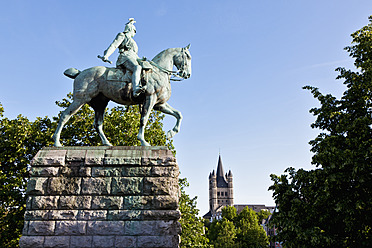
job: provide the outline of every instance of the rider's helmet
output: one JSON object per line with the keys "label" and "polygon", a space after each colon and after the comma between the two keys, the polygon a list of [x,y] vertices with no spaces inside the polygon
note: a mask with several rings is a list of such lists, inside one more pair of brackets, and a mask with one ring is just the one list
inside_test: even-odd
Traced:
{"label": "rider's helmet", "polygon": [[129,32],[133,30],[135,33],[136,31],[136,26],[135,28],[134,23],[135,23],[137,22],[133,19],[135,18],[129,18],[129,20],[125,27],[124,32],[125,33]]}

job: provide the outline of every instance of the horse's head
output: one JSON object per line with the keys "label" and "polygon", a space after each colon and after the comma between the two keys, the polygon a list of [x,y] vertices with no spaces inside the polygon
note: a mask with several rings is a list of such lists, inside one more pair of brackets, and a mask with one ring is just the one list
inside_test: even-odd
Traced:
{"label": "horse's head", "polygon": [[177,68],[179,70],[178,75],[185,79],[188,79],[191,75],[191,56],[189,51],[190,45],[189,43],[189,45],[183,48],[180,48],[180,52],[176,55],[174,57],[174,64]]}

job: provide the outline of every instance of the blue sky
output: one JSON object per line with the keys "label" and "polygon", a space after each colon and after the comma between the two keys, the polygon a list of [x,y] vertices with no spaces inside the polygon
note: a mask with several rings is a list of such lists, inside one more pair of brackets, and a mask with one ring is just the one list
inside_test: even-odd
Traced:
{"label": "blue sky", "polygon": [[[172,84],[172,96],[169,103],[182,112],[184,119],[180,133],[173,137],[182,177],[187,177],[190,183],[189,194],[198,196],[198,207],[203,215],[208,211],[208,175],[216,167],[220,150],[225,171],[233,170],[235,203],[275,205],[268,188],[271,184],[269,175],[273,173],[280,174],[289,166],[312,169],[309,141],[315,137],[319,131],[310,129],[310,124],[315,120],[307,110],[318,105],[309,92],[301,89],[305,85],[312,85],[320,88],[322,92],[341,96],[344,89],[342,82],[335,80],[337,73],[333,70],[338,67],[353,68],[353,62],[343,48],[351,43],[350,34],[368,23],[368,16],[372,14],[372,0],[330,0],[296,1],[292,0],[238,1],[89,1],[53,0],[37,1],[15,0],[3,3],[0,12],[0,24],[2,55],[0,63],[1,80],[0,101],[4,105],[6,118],[15,118],[19,113],[33,120],[39,116],[56,116],[60,110],[53,102],[64,98],[72,89],[72,81],[63,75],[63,71],[71,66],[81,69],[104,64],[97,58],[123,28],[129,17],[136,18],[137,34],[135,38],[139,46],[139,56],[153,57],[162,50],[172,47],[183,47],[191,42],[192,65],[193,73],[190,79]],[[166,116],[165,129],[171,128],[176,120]],[[110,58],[114,62],[118,56],[115,52]]]}

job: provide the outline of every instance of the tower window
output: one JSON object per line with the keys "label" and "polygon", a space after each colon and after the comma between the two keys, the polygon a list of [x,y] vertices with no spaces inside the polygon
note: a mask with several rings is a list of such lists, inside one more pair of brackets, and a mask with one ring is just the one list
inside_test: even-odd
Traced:
{"label": "tower window", "polygon": [[226,191],[225,194],[226,197],[228,195]]}
{"label": "tower window", "polygon": [[217,192],[217,196],[220,196],[220,192]]}

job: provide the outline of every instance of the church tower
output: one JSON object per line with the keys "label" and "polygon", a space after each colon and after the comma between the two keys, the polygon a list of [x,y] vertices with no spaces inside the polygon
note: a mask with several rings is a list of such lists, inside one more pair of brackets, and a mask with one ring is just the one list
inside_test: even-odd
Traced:
{"label": "church tower", "polygon": [[221,210],[224,206],[233,206],[234,203],[233,198],[233,176],[231,170],[225,174],[222,163],[221,156],[219,156],[217,167],[217,172],[212,171],[209,176],[209,199],[210,211],[203,217],[208,218],[216,218],[220,214]]}

